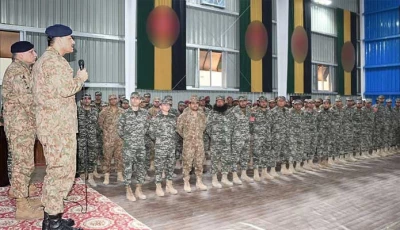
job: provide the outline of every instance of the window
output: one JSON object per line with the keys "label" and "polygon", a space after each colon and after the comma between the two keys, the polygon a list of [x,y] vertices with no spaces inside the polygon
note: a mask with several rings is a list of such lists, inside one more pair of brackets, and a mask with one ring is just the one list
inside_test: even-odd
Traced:
{"label": "window", "polygon": [[312,68],[313,78],[313,86],[314,90],[321,91],[327,91],[331,92],[336,91],[336,89],[335,74],[336,70],[334,66],[325,65],[321,64],[313,64]]}
{"label": "window", "polygon": [[222,70],[222,52],[220,52],[209,50],[200,50],[199,59],[199,86],[202,87],[223,87]]}

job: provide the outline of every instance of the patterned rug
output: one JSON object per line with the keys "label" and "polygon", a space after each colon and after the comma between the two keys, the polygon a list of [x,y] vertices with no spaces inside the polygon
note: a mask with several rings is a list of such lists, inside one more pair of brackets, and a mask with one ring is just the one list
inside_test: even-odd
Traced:
{"label": "patterned rug", "polygon": [[[78,178],[75,183],[68,197],[69,202],[64,202],[66,211],[63,216],[65,218],[71,218],[76,222],[75,227],[80,227],[84,229],[111,230],[129,229],[140,230],[151,229],[137,220],[130,215],[122,208],[101,194],[89,187],[87,188],[88,196],[88,200],[87,213],[85,213],[86,208],[85,195],[85,186],[82,180]],[[32,230],[41,229],[42,219],[27,221],[19,221],[15,220],[15,211],[16,203],[15,199],[10,199],[8,196],[9,187],[0,187],[0,229],[11,230],[23,230],[30,229]],[[35,184],[38,189],[37,197],[34,198],[40,199],[42,183],[37,183]]]}

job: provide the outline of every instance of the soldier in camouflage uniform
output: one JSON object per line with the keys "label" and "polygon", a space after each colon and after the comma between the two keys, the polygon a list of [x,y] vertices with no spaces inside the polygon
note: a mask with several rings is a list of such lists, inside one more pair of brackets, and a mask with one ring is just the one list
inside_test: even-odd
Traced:
{"label": "soldier in camouflage uniform", "polygon": [[111,163],[113,156],[116,167],[117,175],[117,181],[124,181],[122,173],[124,169],[122,155],[122,149],[123,143],[122,139],[118,136],[117,130],[118,120],[121,114],[126,111],[118,107],[117,97],[114,93],[109,96],[109,106],[105,108],[100,112],[98,120],[99,126],[103,134],[102,139],[104,155],[102,165],[103,166],[104,178],[103,184],[108,185],[111,169]]}
{"label": "soldier in camouflage uniform", "polygon": [[320,112],[321,106],[323,103],[323,102],[322,98],[317,98],[315,101],[315,108],[318,112],[319,110]]}
{"label": "soldier in camouflage uniform", "polygon": [[[271,116],[270,112],[268,108],[267,98],[261,95],[258,100],[259,100],[259,105],[258,109],[254,111],[254,120],[250,124],[251,132],[254,136],[253,166],[254,170],[254,181],[261,181],[261,179],[275,179],[267,171],[267,167],[275,168],[276,163],[272,155],[271,136]],[[259,172],[259,168],[261,171],[261,177],[260,179]]]}
{"label": "soldier in camouflage uniform", "polygon": [[99,127],[97,120],[99,115],[97,108],[91,107],[91,97],[88,93],[84,95],[83,107],[78,108],[78,136],[77,140],[78,146],[78,167],[77,171],[83,176],[87,171],[88,175],[88,181],[92,187],[97,187],[93,177],[93,173],[97,159],[98,155],[99,145],[98,139]]}
{"label": "soldier in camouflage uniform", "polygon": [[332,112],[330,109],[330,101],[328,100],[324,100],[323,103],[323,108],[318,112],[317,119],[317,131],[318,135],[317,140],[318,138],[317,151],[317,155],[319,159],[319,162],[321,166],[329,166],[328,159],[332,154],[332,149],[331,151],[332,146],[331,141],[332,143],[334,137],[331,132],[332,128],[333,128],[332,117]]}
{"label": "soldier in camouflage uniform", "polygon": [[35,63],[37,56],[33,44],[26,41],[15,42],[11,47],[11,52],[13,55],[13,61],[8,67],[5,72],[2,84],[2,96],[4,104],[4,111],[2,111],[4,119],[4,128],[6,136],[8,140],[8,158],[7,162],[10,182],[11,186],[9,193],[10,197],[17,199],[16,219],[28,219],[43,218],[43,211],[34,209],[40,205],[40,202],[36,202],[27,198],[35,191],[34,186],[29,186],[31,175],[34,169],[35,120],[32,96],[32,85],[31,66]]}
{"label": "soldier in camouflage uniform", "polygon": [[375,120],[375,131],[374,135],[375,143],[375,148],[377,149],[377,153],[381,156],[386,156],[385,145],[385,138],[386,132],[385,128],[386,128],[385,124],[386,120],[386,114],[384,105],[384,101],[385,99],[383,95],[380,95],[378,98],[377,104],[375,105],[376,109]]}
{"label": "soldier in camouflage uniform", "polygon": [[[97,161],[102,161],[103,155],[103,148],[102,137],[103,135],[101,129],[100,129],[97,137],[99,145],[98,146],[98,159],[96,159],[96,162],[95,167],[93,173],[94,177],[99,178],[101,178],[101,175],[98,174],[97,169]],[[98,109],[98,113],[100,113],[102,109],[108,105],[105,101],[102,101],[102,92],[98,91],[96,92],[95,93],[95,101],[94,99],[91,103],[91,106],[97,109]]]}
{"label": "soldier in camouflage uniform", "polygon": [[342,144],[343,151],[344,155],[345,153],[346,160],[352,162],[357,161],[355,160],[353,150],[354,152],[354,132],[355,132],[353,124],[353,118],[355,110],[353,107],[354,101],[351,97],[347,97],[346,100],[346,104],[347,104],[344,108],[344,113],[342,119],[342,125],[343,145]]}
{"label": "soldier in camouflage uniform", "polygon": [[395,141],[396,145],[395,148],[397,152],[399,151],[400,143],[400,98],[397,98],[395,102],[396,102],[394,110],[395,122],[394,128],[395,130]]}
{"label": "soldier in camouflage uniform", "polygon": [[232,182],[229,181],[227,177],[231,164],[230,150],[231,144],[231,140],[230,135],[232,131],[232,124],[228,117],[228,107],[223,96],[216,96],[216,103],[213,109],[208,113],[206,130],[208,135],[211,137],[211,143],[210,150],[212,166],[211,165],[212,183],[213,187],[222,188],[222,185],[219,183],[217,175],[219,171],[218,168],[218,164],[221,163],[221,170],[222,176],[221,183],[227,186],[233,186]]}
{"label": "soldier in camouflage uniform", "polygon": [[368,119],[364,116],[366,115],[362,109],[362,100],[357,100],[356,103],[353,116],[352,125],[354,129],[354,137],[353,139],[354,143],[355,155],[357,159],[361,157],[362,155],[361,153],[365,151],[366,150],[365,146],[364,149],[362,145],[362,140],[366,138],[366,130],[363,129],[362,123]]}
{"label": "soldier in camouflage uniform", "polygon": [[130,105],[129,104],[129,100],[125,99],[122,100],[122,104],[121,108],[125,110],[129,109]]}
{"label": "soldier in camouflage uniform", "polygon": [[[149,167],[150,171],[154,171],[154,161],[155,151],[154,142],[150,139],[152,138],[148,138],[147,140],[146,138],[146,151],[148,155],[147,156],[146,165],[150,163]],[[160,99],[159,97],[155,97],[153,100],[153,104],[151,108],[148,109],[149,116],[150,118],[154,118],[159,112],[160,110]]]}
{"label": "soldier in camouflage uniform", "polygon": [[386,131],[386,147],[387,155],[392,155],[393,151],[392,147],[395,145],[394,128],[394,115],[392,105],[392,101],[389,97],[387,100],[386,98],[386,111],[385,109],[386,115],[385,129]]}
{"label": "soldier in camouflage uniform", "polygon": [[[181,159],[183,148],[183,140],[181,136],[179,135],[177,135],[177,143],[175,156],[176,158],[176,169],[180,169],[182,168]],[[184,102],[183,101],[179,101],[178,104],[178,111],[179,113],[177,117],[178,117],[182,114],[186,107]]]}
{"label": "soldier in camouflage uniform", "polygon": [[[204,146],[205,157],[204,162],[204,167],[202,168],[206,168],[207,163],[207,159],[210,159],[210,137],[206,131],[203,136]],[[204,111],[205,115],[208,116],[208,114],[210,111],[210,109],[206,107],[206,101],[204,96],[200,96],[199,99],[199,109]]]}
{"label": "soldier in camouflage uniform", "polygon": [[271,110],[275,108],[276,107],[276,103],[275,99],[270,99],[268,104],[269,108],[269,110]]}
{"label": "soldier in camouflage uniform", "polygon": [[122,107],[123,101],[126,100],[127,100],[125,95],[124,94],[120,94],[118,97],[118,107]]}
{"label": "soldier in camouflage uniform", "polygon": [[97,108],[99,110],[99,114],[100,113],[103,107],[108,105],[107,104],[105,101],[102,101],[102,92],[98,91],[96,92],[95,93],[95,100],[91,101],[91,106]]}
{"label": "soldier in camouflage uniform", "polygon": [[171,95],[167,95],[163,98],[169,100],[170,102],[171,107],[169,111],[169,113],[171,113],[178,117],[180,113],[179,112],[177,109],[172,107],[173,103],[173,99]]}
{"label": "soldier in camouflage uniform", "polygon": [[142,185],[145,181],[146,171],[145,163],[146,159],[145,136],[148,132],[149,125],[148,112],[140,107],[141,99],[139,92],[131,92],[131,107],[119,117],[118,124],[118,134],[123,140],[123,150],[122,154],[124,166],[124,183],[126,187],[126,198],[131,201],[137,201],[133,193],[130,185],[131,181],[133,166],[135,166],[135,171],[137,183],[135,193],[136,197],[140,199],[146,199],[146,197],[142,191]]}
{"label": "soldier in camouflage uniform", "polygon": [[242,171],[241,175],[241,179],[250,183],[254,180],[248,177],[246,172],[250,158],[249,155],[250,129],[250,122],[255,119],[252,115],[251,109],[247,105],[247,96],[239,96],[239,105],[235,107],[230,111],[229,116],[230,121],[233,125],[232,130],[232,151],[231,156],[233,179],[233,184],[242,184],[242,182],[239,178],[237,174],[237,165],[239,164]]}
{"label": "soldier in camouflage uniform", "polygon": [[196,183],[196,187],[200,190],[207,190],[207,186],[204,185],[202,181],[203,166],[204,156],[205,156],[203,143],[203,135],[206,128],[206,117],[203,111],[199,110],[199,102],[197,96],[193,95],[190,99],[189,111],[185,112],[178,117],[177,126],[177,131],[179,135],[183,138],[183,152],[182,156],[183,162],[183,170],[184,190],[189,193],[191,192],[191,188],[189,183],[190,175],[189,174],[194,162],[195,168],[195,172],[197,179]]}
{"label": "soldier in camouflage uniform", "polygon": [[307,170],[311,170],[317,167],[313,165],[313,162],[316,150],[317,136],[317,121],[316,119],[318,114],[314,107],[315,107],[315,103],[314,99],[309,99],[307,108],[304,111],[304,117],[306,125],[305,131],[304,134],[304,153],[307,157],[307,161],[304,162],[303,168]]}
{"label": "soldier in camouflage uniform", "polygon": [[[365,136],[362,140],[362,148],[365,149],[363,155],[367,157],[377,157],[377,156],[373,151],[374,146],[373,143],[374,130],[375,114],[372,107],[372,100],[370,99],[366,99],[365,107],[363,107],[363,111],[365,114],[365,119],[362,123],[363,130],[365,130]],[[375,154],[371,155],[368,153],[372,152]]]}
{"label": "soldier in camouflage uniform", "polygon": [[155,174],[156,192],[157,196],[164,196],[164,192],[161,186],[162,179],[162,175],[163,171],[165,171],[167,183],[166,184],[166,192],[174,195],[177,194],[177,190],[173,188],[172,181],[173,174],[175,165],[175,152],[177,136],[176,130],[176,126],[177,120],[176,116],[168,112],[170,109],[170,105],[168,100],[163,100],[161,106],[160,112],[156,116],[152,118],[150,125],[149,134],[151,138],[155,143],[155,157],[154,161],[155,169]]}
{"label": "soldier in camouflage uniform", "polygon": [[36,131],[38,138],[43,146],[44,154],[47,166],[42,191],[42,201],[45,208],[45,217],[42,224],[43,229],[76,229],[69,226],[71,223],[62,219],[62,214],[64,210],[63,203],[73,185],[76,169],[76,153],[77,149],[76,134],[78,132],[77,115],[77,109],[75,99],[75,94],[80,91],[84,82],[88,79],[88,75],[85,69],[77,71],[77,76],[73,79],[73,71],[68,62],[63,56],[74,51],[73,47],[74,41],[72,35],[72,31],[69,27],[58,24],[47,28],[45,32],[48,36],[48,42],[49,46],[44,53],[35,64],[32,71],[33,81],[33,97],[35,109],[36,125]]}
{"label": "soldier in camouflage uniform", "polygon": [[145,104],[144,109],[149,110],[153,105],[150,103],[151,99],[151,94],[149,93],[145,93],[143,96],[144,100],[141,102]]}
{"label": "soldier in camouflage uniform", "polygon": [[340,96],[337,96],[335,100],[335,105],[331,107],[332,115],[332,131],[331,131],[334,138],[334,140],[330,143],[332,143],[332,147],[333,157],[336,159],[333,163],[331,158],[327,159],[329,164],[336,163],[345,163],[344,157],[344,153],[342,149],[342,145],[336,143],[341,143],[343,142],[343,138],[342,131],[343,130],[342,123],[344,112],[342,100]]}
{"label": "soldier in camouflage uniform", "polygon": [[[279,96],[277,99],[277,106],[271,110],[271,117],[272,119],[271,124],[272,141],[274,157],[276,158],[276,162],[281,162],[281,173],[284,175],[289,175],[294,173],[286,168],[286,160],[289,158],[288,153],[289,149],[287,143],[289,136],[288,129],[289,131],[289,110],[285,107],[286,103],[286,100],[284,96]],[[273,173],[271,171],[271,176],[278,176]]]}
{"label": "soldier in camouflage uniform", "polygon": [[[306,126],[304,112],[301,110],[302,104],[301,100],[296,100],[292,103],[294,107],[289,110],[289,149],[290,155],[288,160],[289,162],[289,170],[294,173],[299,172],[305,172],[301,165],[301,164],[306,157],[304,155],[304,137],[303,133]],[[296,167],[294,167],[294,163],[296,163]]]}

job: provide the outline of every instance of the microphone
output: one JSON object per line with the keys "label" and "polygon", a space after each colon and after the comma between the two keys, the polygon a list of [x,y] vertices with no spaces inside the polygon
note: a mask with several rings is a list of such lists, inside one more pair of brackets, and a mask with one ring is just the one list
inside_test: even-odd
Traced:
{"label": "microphone", "polygon": [[78,62],[78,63],[80,70],[83,70],[84,68],[84,60],[80,59]]}

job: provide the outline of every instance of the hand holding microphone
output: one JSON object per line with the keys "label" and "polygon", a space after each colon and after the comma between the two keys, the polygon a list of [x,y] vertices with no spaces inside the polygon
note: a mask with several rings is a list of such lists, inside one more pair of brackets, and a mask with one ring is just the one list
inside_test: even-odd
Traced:
{"label": "hand holding microphone", "polygon": [[78,77],[84,80],[85,82],[88,78],[88,74],[85,68],[84,67],[84,59],[83,61],[82,59],[78,61],[79,69],[77,72],[77,77]]}

